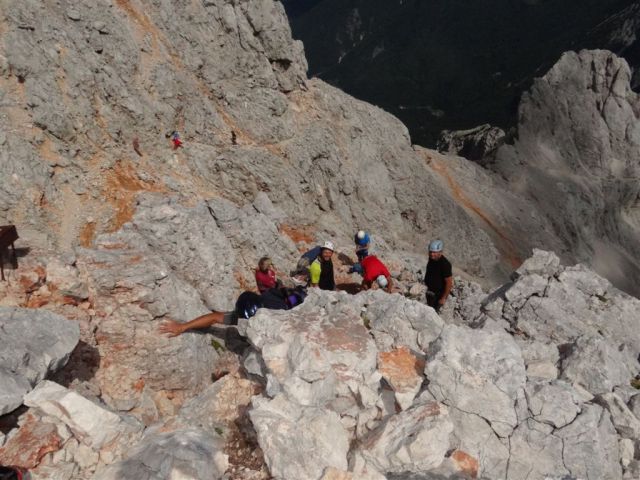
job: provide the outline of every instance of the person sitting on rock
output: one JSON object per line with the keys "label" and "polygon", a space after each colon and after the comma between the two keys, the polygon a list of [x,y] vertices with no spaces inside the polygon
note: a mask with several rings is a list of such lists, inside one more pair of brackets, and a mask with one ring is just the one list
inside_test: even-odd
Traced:
{"label": "person sitting on rock", "polygon": [[272,288],[278,287],[282,284],[276,277],[276,273],[272,261],[269,257],[262,257],[259,262],[258,267],[255,272],[255,277],[258,289],[261,294]]}
{"label": "person sitting on rock", "polygon": [[443,254],[443,242],[440,240],[432,240],[429,245],[429,260],[426,269],[424,283],[427,287],[426,298],[428,305],[435,309],[438,313],[445,303],[453,287],[452,266],[448,260]]}
{"label": "person sitting on rock", "polygon": [[321,248],[320,253],[310,265],[309,268],[309,283],[311,287],[317,287],[323,290],[335,290],[336,285],[334,275],[334,270],[332,261],[332,257],[334,252],[334,244],[330,241],[326,241]]}
{"label": "person sitting on rock", "polygon": [[369,255],[366,250],[361,250],[359,255],[360,259],[359,263],[361,267],[363,279],[362,284],[362,288],[366,290],[370,289],[375,280],[379,287],[384,289],[390,294],[392,290],[392,280],[388,268],[374,255]]}
{"label": "person sitting on rock", "polygon": [[289,310],[305,301],[307,294],[305,287],[286,288],[281,287],[268,289],[261,295],[251,291],[245,291],[238,297],[233,312],[219,312],[215,311],[198,317],[188,322],[182,323],[172,320],[166,320],[159,326],[159,332],[174,337],[191,330],[206,329],[216,324],[227,325],[237,325],[239,318],[249,319],[255,315],[260,308],[275,310]]}

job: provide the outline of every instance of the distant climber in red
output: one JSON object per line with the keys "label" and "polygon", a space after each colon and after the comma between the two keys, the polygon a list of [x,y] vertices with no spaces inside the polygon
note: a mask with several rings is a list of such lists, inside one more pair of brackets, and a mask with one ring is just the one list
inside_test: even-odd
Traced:
{"label": "distant climber in red", "polygon": [[184,145],[183,144],[183,143],[178,132],[174,131],[171,136],[172,141],[173,145],[173,149],[176,150]]}

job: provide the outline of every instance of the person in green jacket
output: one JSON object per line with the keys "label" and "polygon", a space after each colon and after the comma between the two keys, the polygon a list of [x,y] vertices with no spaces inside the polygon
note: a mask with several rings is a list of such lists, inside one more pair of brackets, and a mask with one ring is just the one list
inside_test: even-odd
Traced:
{"label": "person in green jacket", "polygon": [[334,252],[334,246],[332,242],[326,241],[322,247],[320,254],[309,266],[309,281],[311,287],[317,287],[323,290],[335,290],[336,285],[335,282],[333,264],[331,259]]}

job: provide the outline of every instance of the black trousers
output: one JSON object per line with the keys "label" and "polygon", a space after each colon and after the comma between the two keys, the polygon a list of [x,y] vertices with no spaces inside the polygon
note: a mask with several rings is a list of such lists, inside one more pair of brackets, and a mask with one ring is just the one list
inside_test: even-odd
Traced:
{"label": "black trousers", "polygon": [[441,299],[442,293],[439,294],[435,292],[430,291],[426,291],[426,300],[428,305],[433,308],[438,313],[440,312],[441,306],[439,302],[440,297]]}

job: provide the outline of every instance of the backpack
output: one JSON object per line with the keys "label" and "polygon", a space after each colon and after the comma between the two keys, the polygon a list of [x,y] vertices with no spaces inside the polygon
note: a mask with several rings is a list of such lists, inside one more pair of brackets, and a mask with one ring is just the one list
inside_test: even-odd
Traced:
{"label": "backpack", "polygon": [[300,285],[294,288],[288,288],[284,287],[278,288],[273,288],[266,291],[262,294],[262,305],[264,308],[276,310],[288,310],[302,303],[307,295],[306,289]]}
{"label": "backpack", "polygon": [[315,260],[321,253],[322,248],[319,246],[317,246],[303,254],[301,258],[307,259],[309,260],[309,264]]}
{"label": "backpack", "polygon": [[286,301],[289,309],[293,308],[303,303],[307,296],[307,289],[301,286],[297,286],[294,288],[289,288],[285,289],[286,291]]}

